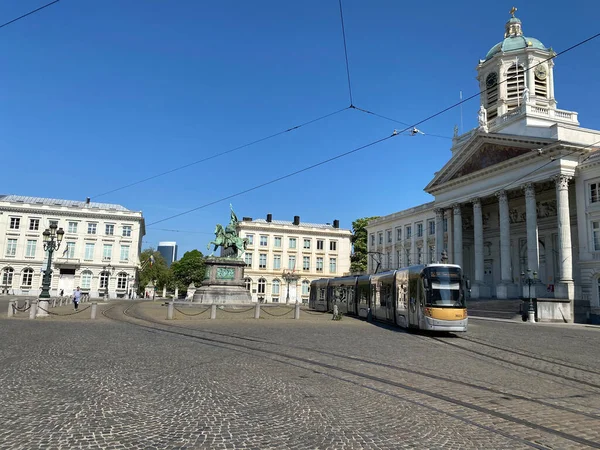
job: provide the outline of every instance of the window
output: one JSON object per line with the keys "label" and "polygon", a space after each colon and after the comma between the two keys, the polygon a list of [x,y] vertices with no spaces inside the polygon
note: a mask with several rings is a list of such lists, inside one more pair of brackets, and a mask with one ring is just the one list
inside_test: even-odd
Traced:
{"label": "window", "polygon": [[525,86],[525,72],[523,66],[514,64],[508,69],[506,76],[507,84],[506,82],[507,97],[508,109],[509,111],[515,108],[519,105]]}
{"label": "window", "polygon": [[15,256],[16,254],[17,243],[17,239],[8,239],[7,242],[6,252],[6,256]]}
{"label": "window", "polygon": [[397,266],[398,268],[402,267],[402,255],[400,250],[399,249],[396,253],[397,262]]}
{"label": "window", "polygon": [[272,295],[274,295],[278,296],[280,293],[280,282],[278,279],[274,279],[272,283]]}
{"label": "window", "polygon": [[87,233],[95,235],[96,234],[97,224],[95,223],[88,223],[88,228]]}
{"label": "window", "polygon": [[433,246],[429,246],[429,263],[434,263],[435,261],[435,247]]}
{"label": "window", "polygon": [[250,267],[252,266],[253,254],[252,252],[247,252],[244,254],[246,266]]}
{"label": "window", "polygon": [[405,235],[406,239],[411,239],[412,235],[412,228],[409,224],[409,226],[406,226],[406,228]]}
{"label": "window", "polygon": [[68,259],[70,258],[74,258],[75,254],[75,242],[67,242],[67,246],[63,255],[65,257]]}
{"label": "window", "polygon": [[279,303],[279,297],[272,297],[272,303]]}
{"label": "window", "polygon": [[593,221],[592,224],[593,246],[593,247],[595,251],[600,251],[600,221]]}
{"label": "window", "polygon": [[274,255],[273,264],[273,269],[276,270],[281,268],[281,255]]}
{"label": "window", "polygon": [[260,238],[260,246],[267,246],[268,244],[268,236],[264,235],[261,235]]}
{"label": "window", "polygon": [[423,262],[422,258],[423,256],[423,251],[422,247],[418,247],[417,250],[417,264],[422,264]]}
{"label": "window", "polygon": [[288,269],[293,270],[295,269],[296,262],[296,258],[294,255],[290,255],[288,261]]}
{"label": "window", "polygon": [[104,244],[103,249],[103,260],[110,260],[112,257],[112,244]]}
{"label": "window", "polygon": [[128,245],[122,245],[120,251],[120,261],[127,261],[129,260],[129,256],[130,246]]}
{"label": "window", "polygon": [[375,246],[375,235],[373,234],[370,235],[371,241],[371,246]]}
{"label": "window", "polygon": [[14,269],[10,267],[2,269],[2,286],[6,288],[12,286],[13,277],[14,271]]}
{"label": "window", "polygon": [[58,228],[58,220],[49,220],[49,226],[54,225],[56,225]]}
{"label": "window", "polygon": [[260,278],[258,281],[258,294],[265,294],[266,286],[266,281],[264,278]]}
{"label": "window", "polygon": [[378,234],[378,244],[381,245],[383,244],[383,234],[384,233],[380,232]]}
{"label": "window", "polygon": [[310,257],[308,256],[303,256],[303,270],[305,271],[309,271],[310,269]]}
{"label": "window", "polygon": [[330,258],[330,273],[336,273],[337,269],[337,262],[336,258]]}
{"label": "window", "polygon": [[246,290],[250,291],[251,289],[251,285],[252,281],[251,278],[245,278],[244,281]]}
{"label": "window", "polygon": [[388,230],[386,231],[387,239],[387,243],[392,243],[392,230]]}
{"label": "window", "polygon": [[317,240],[316,246],[317,244],[317,250],[324,250],[324,240]]}
{"label": "window", "polygon": [[77,233],[77,228],[78,224],[77,222],[73,222],[69,221],[68,224],[67,232],[70,233]]}
{"label": "window", "polygon": [[330,241],[330,251],[336,251],[337,249],[337,241]]}
{"label": "window", "polygon": [[304,280],[303,282],[302,280],[302,295],[309,295],[310,286],[310,282],[308,280]]}
{"label": "window", "polygon": [[99,288],[102,289],[106,289],[108,288],[109,274],[107,271],[102,271],[104,272],[101,272],[99,280]]}
{"label": "window", "polygon": [[295,249],[297,245],[297,241],[296,238],[289,238],[289,248],[291,249]]}
{"label": "window", "polygon": [[22,275],[21,285],[24,286],[30,287],[32,286],[34,270],[31,268],[25,268]]}
{"label": "window", "polygon": [[591,203],[595,203],[600,201],[600,183],[593,183],[591,184],[590,185],[590,201]]}
{"label": "window", "polygon": [[93,243],[86,243],[85,246],[85,252],[84,259],[87,260],[93,260],[94,256],[94,248],[95,244]]}
{"label": "window", "polygon": [[445,218],[443,220],[443,231],[446,232],[448,231],[448,220],[449,219]]}
{"label": "window", "polygon": [[39,230],[39,224],[40,220],[38,219],[30,219],[29,228],[30,231],[35,231]]}
{"label": "window", "polygon": [[35,257],[37,242],[37,240],[27,240],[26,253],[25,257],[31,257],[31,258]]}
{"label": "window", "polygon": [[252,234],[246,234],[246,237],[248,241],[248,245],[253,245],[254,237],[254,235]]}
{"label": "window", "polygon": [[423,225],[422,223],[418,223],[417,226],[417,237],[419,238],[423,237]]}
{"label": "window", "polygon": [[81,279],[80,283],[81,289],[90,289],[91,285],[92,276],[92,272],[90,271],[83,271],[81,275]]}
{"label": "window", "polygon": [[282,246],[282,238],[280,236],[276,236],[275,238],[274,236],[274,247],[277,248],[281,248]]}
{"label": "window", "polygon": [[430,236],[435,235],[435,222],[434,220],[430,220],[428,223],[428,227],[429,231],[428,231]]}
{"label": "window", "polygon": [[310,249],[311,247],[311,239],[305,239],[307,238],[303,239],[303,248],[306,249]]}
{"label": "window", "polygon": [[410,249],[405,249],[405,260],[406,266],[410,266],[411,264],[411,260]]}
{"label": "window", "polygon": [[391,269],[393,266],[393,256],[391,252],[389,252],[387,253],[388,269]]}
{"label": "window", "polygon": [[267,255],[268,254],[259,254],[259,268],[262,269],[266,269]]}
{"label": "window", "polygon": [[397,241],[400,241],[402,238],[402,230],[399,226],[397,229],[396,227],[396,232],[397,236],[396,237]]}
{"label": "window", "polygon": [[485,79],[486,87],[486,104],[488,120],[490,120],[496,117],[498,112],[497,103],[499,91],[498,86],[498,76],[497,72],[493,71],[488,74]]}
{"label": "window", "polygon": [[323,263],[324,265],[323,257],[317,257],[316,260],[316,271],[319,272],[323,272]]}
{"label": "window", "polygon": [[122,236],[125,237],[131,237],[132,231],[132,227],[128,225],[124,225],[122,231]]}
{"label": "window", "polygon": [[114,235],[114,225],[112,224],[106,224],[105,227],[105,235]]}
{"label": "window", "polygon": [[11,217],[10,219],[10,223],[9,228],[15,230],[19,229],[20,225],[20,218],[16,217]]}
{"label": "window", "polygon": [[117,281],[117,289],[121,290],[125,290],[127,286],[127,280],[128,276],[127,273],[122,272],[118,274]]}

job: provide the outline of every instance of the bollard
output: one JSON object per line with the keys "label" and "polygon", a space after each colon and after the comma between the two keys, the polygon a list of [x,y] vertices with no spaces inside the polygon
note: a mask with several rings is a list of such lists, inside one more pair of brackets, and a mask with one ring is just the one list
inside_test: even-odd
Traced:
{"label": "bollard", "polygon": [[52,301],[52,307],[56,307],[56,298],[53,298]]}
{"label": "bollard", "polygon": [[37,309],[38,301],[36,300],[31,301],[30,314],[29,318],[31,319],[35,319],[37,314]]}
{"label": "bollard", "polygon": [[167,316],[167,320],[171,320],[173,319],[174,311],[174,302],[172,301],[170,301],[168,305]]}
{"label": "bollard", "polygon": [[210,320],[211,319],[216,319],[216,315],[217,305],[213,303],[211,306]]}
{"label": "bollard", "polygon": [[92,302],[91,307],[91,314],[90,319],[94,320],[95,318],[96,320],[97,306],[97,302]]}
{"label": "bollard", "polygon": [[9,301],[8,306],[8,312],[7,317],[13,317],[14,313],[14,301]]}
{"label": "bollard", "polygon": [[295,306],[294,317],[294,319],[298,320],[300,317],[300,304],[297,302]]}
{"label": "bollard", "polygon": [[260,304],[258,301],[255,305],[255,312],[254,317],[255,319],[259,319],[260,317]]}

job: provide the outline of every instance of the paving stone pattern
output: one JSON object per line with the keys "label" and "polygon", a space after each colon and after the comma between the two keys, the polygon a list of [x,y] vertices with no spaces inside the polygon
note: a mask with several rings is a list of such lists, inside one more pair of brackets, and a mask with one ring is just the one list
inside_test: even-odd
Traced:
{"label": "paving stone pattern", "polygon": [[[124,316],[119,304],[106,313],[134,324],[113,321],[100,315],[97,321],[65,316],[33,321],[22,319],[0,319],[0,399],[0,448],[152,448],[345,449],[450,448],[454,449],[587,448],[600,441],[600,362],[597,357],[600,335],[598,329],[473,321],[468,336],[472,341],[445,336],[439,339],[345,317],[342,321],[330,321],[330,315],[302,315],[300,320],[270,317],[258,320],[229,318],[165,321],[166,309],[155,302],[135,305],[129,313],[163,324],[152,324]],[[505,349],[538,355],[540,360],[509,352]],[[584,443],[567,439],[572,435],[579,437]]]}

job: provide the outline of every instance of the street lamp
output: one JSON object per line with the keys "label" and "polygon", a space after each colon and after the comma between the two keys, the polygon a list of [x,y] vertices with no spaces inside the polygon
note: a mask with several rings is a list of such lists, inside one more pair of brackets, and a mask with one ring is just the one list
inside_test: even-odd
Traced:
{"label": "street lamp", "polygon": [[109,289],[110,274],[113,273],[115,268],[109,263],[107,265],[103,266],[103,273],[106,274],[105,295],[105,300],[108,300],[109,294],[108,288]]}
{"label": "street lamp", "polygon": [[[289,272],[284,272],[282,277],[286,280],[287,284],[286,304],[290,303],[289,302],[289,294],[290,282],[295,281],[299,278],[299,276],[292,272],[287,271]],[[297,295],[296,297],[296,303],[298,302]]]}
{"label": "street lamp", "polygon": [[532,298],[531,293],[531,286],[536,284],[537,280],[537,272],[533,270],[533,274],[531,269],[527,269],[527,277],[524,272],[521,273],[521,277],[523,281],[523,283],[528,285],[528,295],[529,299],[528,318],[531,323],[535,323],[535,312]]}
{"label": "street lamp", "polygon": [[52,256],[54,251],[58,250],[63,239],[65,233],[63,229],[57,227],[56,223],[53,223],[42,233],[43,237],[43,250],[48,252],[48,260],[46,270],[45,270],[42,282],[42,289],[39,297],[40,303],[40,309],[39,316],[44,316],[48,315],[47,311],[50,297],[50,290],[52,271],[51,267],[52,261]]}

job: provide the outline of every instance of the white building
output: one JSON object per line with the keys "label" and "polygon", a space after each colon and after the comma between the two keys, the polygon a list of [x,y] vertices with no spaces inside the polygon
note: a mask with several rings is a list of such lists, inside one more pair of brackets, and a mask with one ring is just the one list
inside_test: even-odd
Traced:
{"label": "white building", "polygon": [[8,292],[17,295],[40,295],[42,279],[47,263],[47,256],[43,246],[42,232],[54,222],[66,232],[60,248],[53,254],[52,267],[53,271],[50,294],[54,296],[64,290],[64,295],[70,295],[77,286],[94,298],[108,293],[110,298],[127,297],[135,288],[142,238],[146,231],[142,213],[131,211],[119,205],[8,195],[0,195],[0,268],[2,292]]}
{"label": "white building", "polygon": [[[492,47],[477,67],[479,85],[482,93],[479,115],[479,127],[453,139],[450,158],[424,189],[435,198],[432,202],[369,222],[369,251],[383,253],[381,269],[439,260],[442,249],[448,250],[449,262],[462,265],[465,273],[472,281],[472,298],[509,298],[528,297],[528,289],[520,273],[537,273],[537,283],[532,289],[532,297],[537,297],[542,320],[572,320],[575,305],[600,312],[600,151],[600,131],[580,128],[576,112],[557,109],[554,87],[554,52],[536,39],[523,36],[520,20],[513,15],[506,24],[504,40]],[[372,257],[369,262],[369,272],[374,272],[377,265]]]}
{"label": "white building", "polygon": [[252,301],[271,302],[308,302],[310,282],[315,279],[340,276],[350,272],[351,234],[350,230],[339,228],[339,221],[335,220],[330,224],[300,223],[300,216],[295,216],[293,222],[276,220],[272,220],[272,215],[268,214],[266,219],[253,220],[245,216],[238,226],[238,235],[247,238],[249,242],[244,257],[246,262],[245,275],[247,288],[251,290]]}

